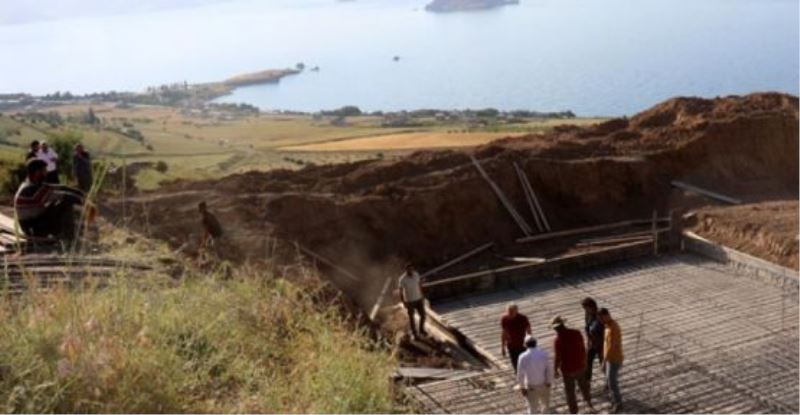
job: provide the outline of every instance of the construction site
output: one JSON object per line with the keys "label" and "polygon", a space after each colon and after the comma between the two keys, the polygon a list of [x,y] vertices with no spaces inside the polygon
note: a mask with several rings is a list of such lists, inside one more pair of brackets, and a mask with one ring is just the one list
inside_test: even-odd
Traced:
{"label": "construction site", "polygon": [[[516,377],[507,359],[502,356],[500,319],[508,303],[516,303],[529,320],[541,347],[552,354],[554,333],[548,323],[553,316],[561,314],[574,329],[584,326],[580,299],[590,296],[612,312],[622,328],[626,358],[620,380],[627,413],[797,413],[800,409],[798,250],[798,98],[786,94],[766,93],[710,99],[674,98],[633,116],[586,127],[561,126],[551,132],[503,139],[479,147],[455,150],[427,150],[396,158],[233,175],[216,180],[177,181],[154,191],[136,191],[103,199],[99,212],[108,223],[123,224],[145,238],[164,241],[178,254],[194,258],[198,253],[197,204],[205,201],[226,229],[226,241],[217,251],[221,262],[291,267],[299,263],[319,270],[341,293],[364,325],[397,346],[399,363],[394,380],[414,409],[429,413],[524,413],[527,402],[514,388]],[[13,220],[6,218],[2,226],[7,265],[7,291],[32,288],[12,270],[27,263],[40,267],[41,285],[53,278],[72,280],[77,274],[102,273],[109,260],[88,256],[82,264],[60,262],[50,256],[16,255],[24,241],[13,235]],[[421,272],[428,311],[429,338],[411,339],[396,283],[406,263],[413,263]],[[609,411],[599,367],[594,367],[593,386],[595,405],[602,412]],[[559,383],[553,393],[553,409],[560,414],[568,412]],[[138,262],[126,265],[143,271],[152,265]]]}

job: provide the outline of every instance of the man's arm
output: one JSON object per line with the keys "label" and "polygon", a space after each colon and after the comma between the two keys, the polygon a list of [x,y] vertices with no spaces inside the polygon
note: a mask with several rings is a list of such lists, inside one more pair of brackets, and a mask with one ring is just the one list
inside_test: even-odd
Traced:
{"label": "man's arm", "polygon": [[56,195],[62,199],[72,203],[82,205],[85,200],[85,194],[81,191],[68,186],[62,185],[48,184]]}
{"label": "man's arm", "polygon": [[526,387],[525,380],[527,371],[526,368],[528,360],[525,359],[518,362],[518,366],[516,376],[518,384],[522,391],[525,391]]}
{"label": "man's arm", "polygon": [[398,286],[400,297],[402,303],[406,303],[403,284],[404,280],[403,276],[401,276],[398,282]]}
{"label": "man's arm", "polygon": [[561,358],[559,350],[559,341],[557,337],[554,342],[554,377],[557,378],[560,376],[560,370],[559,372],[560,362]]}
{"label": "man's arm", "polygon": [[525,320],[526,324],[526,328],[525,330],[528,335],[532,335],[532,331],[530,323],[528,319],[526,318]]}
{"label": "man's arm", "polygon": [[[508,336],[505,327],[502,327],[501,334],[501,354],[502,356],[506,356],[506,346],[508,342]],[[501,327],[502,323],[501,321]]]}

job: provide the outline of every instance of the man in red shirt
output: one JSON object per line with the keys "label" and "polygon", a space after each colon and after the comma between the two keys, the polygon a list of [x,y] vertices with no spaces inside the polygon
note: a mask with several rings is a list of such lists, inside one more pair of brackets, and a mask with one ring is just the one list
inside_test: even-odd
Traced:
{"label": "man in red shirt", "polygon": [[556,333],[554,344],[555,358],[555,377],[563,376],[563,380],[566,398],[570,413],[575,414],[579,412],[576,398],[575,387],[577,383],[590,412],[596,412],[591,402],[590,386],[585,374],[587,364],[583,336],[579,330],[572,329],[565,327],[565,319],[558,315],[552,321],[552,326]]}
{"label": "man in red shirt", "polygon": [[506,313],[501,319],[502,336],[501,337],[501,355],[506,356],[507,351],[516,374],[519,356],[526,350],[524,343],[525,336],[531,334],[531,327],[528,318],[524,315],[518,312],[518,306],[512,303],[508,305]]}

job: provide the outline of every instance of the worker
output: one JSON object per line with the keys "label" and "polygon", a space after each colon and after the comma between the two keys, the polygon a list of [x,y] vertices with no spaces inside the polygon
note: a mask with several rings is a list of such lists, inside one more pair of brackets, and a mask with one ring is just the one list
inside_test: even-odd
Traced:
{"label": "worker", "polygon": [[92,175],[92,167],[90,154],[86,151],[81,143],[79,143],[74,146],[73,161],[72,159],[73,174],[80,190],[86,193],[90,191],[93,182]]}
{"label": "worker", "polygon": [[517,382],[522,394],[527,400],[528,406],[528,410],[530,414],[545,414],[550,412],[549,407],[551,385],[553,381],[553,372],[550,366],[549,357],[546,351],[537,348],[537,340],[529,335],[524,338],[524,344],[527,350],[520,355],[518,365],[517,378]]}
{"label": "worker", "polygon": [[602,369],[603,355],[603,348],[604,328],[603,324],[598,317],[598,307],[596,302],[592,297],[587,297],[582,300],[581,304],[584,310],[585,316],[585,327],[587,356],[586,377],[591,387],[591,385],[594,359],[598,359],[598,364]]}
{"label": "worker", "polygon": [[519,357],[526,349],[524,342],[525,336],[531,334],[531,326],[527,317],[523,314],[519,313],[517,304],[512,303],[507,306],[506,313],[501,319],[501,327],[502,331],[501,338],[501,355],[505,357],[507,352],[512,365],[516,373]]}
{"label": "worker", "polygon": [[410,326],[413,337],[417,340],[418,334],[414,322],[414,315],[419,314],[419,334],[426,337],[427,333],[424,327],[426,316],[424,302],[424,296],[421,284],[421,277],[412,264],[408,264],[405,271],[401,276],[398,283],[401,300],[407,312]]}
{"label": "worker", "polygon": [[601,308],[597,313],[604,326],[603,366],[611,396],[612,405],[611,410],[612,413],[619,413],[622,409],[622,399],[619,384],[619,372],[623,363],[624,358],[622,346],[622,334],[621,329],[618,324],[610,315],[609,310],[605,308]]}
{"label": "worker", "polygon": [[18,221],[21,229],[25,235],[37,237],[54,237],[66,243],[72,243],[75,239],[75,217],[74,207],[84,205],[85,195],[80,190],[56,184],[46,183],[47,163],[35,157],[26,163],[27,178],[20,186],[14,198],[14,205]]}
{"label": "worker", "polygon": [[40,144],[38,140],[35,140],[30,143],[29,151],[26,155],[25,159],[27,163],[27,161],[33,158],[38,158],[38,154],[40,149]]}
{"label": "worker", "polygon": [[578,413],[578,408],[575,390],[576,382],[590,412],[597,412],[592,405],[589,384],[585,375],[586,365],[586,354],[583,338],[579,330],[571,329],[565,326],[566,320],[557,315],[552,321],[551,325],[557,334],[554,341],[555,359],[554,368],[555,378],[563,377],[566,398],[570,413]]}
{"label": "worker", "polygon": [[51,149],[46,141],[42,141],[37,157],[42,160],[45,161],[47,174],[45,180],[48,183],[59,184],[59,179],[57,162],[58,160],[58,154],[52,149]]}
{"label": "worker", "polygon": [[198,204],[198,210],[201,216],[201,222],[203,229],[200,245],[201,248],[206,248],[208,247],[217,248],[219,242],[223,235],[223,230],[219,221],[216,216],[209,212],[205,201],[203,201]]}

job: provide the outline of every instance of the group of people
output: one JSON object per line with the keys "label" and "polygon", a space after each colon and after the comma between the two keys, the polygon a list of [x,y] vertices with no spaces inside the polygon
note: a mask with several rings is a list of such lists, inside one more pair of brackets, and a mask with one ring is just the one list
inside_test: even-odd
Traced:
{"label": "group of people", "polygon": [[[60,184],[59,171],[59,157],[56,151],[51,148],[46,141],[39,142],[37,139],[31,142],[29,150],[26,156],[26,163],[32,160],[37,159],[46,163],[46,174],[44,179],[46,183],[56,184]],[[76,143],[73,149],[72,164],[72,172],[79,189],[85,193],[88,193],[92,185],[92,172],[91,157],[84,147],[81,143]]]}
{"label": "group of people", "polygon": [[33,238],[51,238],[66,243],[71,243],[75,241],[77,234],[75,207],[83,207],[86,200],[86,194],[92,186],[92,177],[91,158],[80,143],[75,146],[73,158],[73,172],[78,185],[78,189],[60,184],[57,153],[44,142],[33,141],[26,157],[26,176],[14,196],[14,207],[21,231],[27,236]]}
{"label": "group of people", "polygon": [[[622,398],[619,385],[619,373],[624,359],[621,328],[611,315],[607,308],[600,308],[594,299],[587,297],[581,303],[585,316],[584,337],[580,330],[567,327],[567,320],[555,315],[550,324],[555,333],[553,348],[555,354],[552,364],[548,352],[538,347],[538,341],[533,337],[529,318],[520,312],[516,304],[509,304],[501,320],[501,354],[508,357],[516,375],[516,386],[527,400],[529,413],[548,413],[550,409],[550,390],[555,378],[562,377],[567,404],[571,413],[578,413],[576,390],[577,385],[590,412],[597,412],[592,404],[591,383],[594,362],[597,361],[606,377],[606,385],[612,406],[611,413],[619,413],[622,409]],[[407,312],[411,332],[414,338],[426,335],[424,297],[420,276],[413,265],[408,264],[398,283],[400,298]],[[415,322],[415,315],[419,315],[418,326]]]}
{"label": "group of people", "polygon": [[517,378],[517,387],[528,402],[529,413],[549,413],[551,387],[555,378],[562,377],[567,404],[571,413],[577,413],[576,384],[579,389],[589,411],[597,412],[592,404],[591,383],[594,362],[597,360],[605,375],[607,388],[612,406],[611,413],[619,413],[622,409],[622,400],[619,384],[619,374],[624,358],[622,347],[622,335],[620,327],[606,308],[599,308],[595,300],[587,297],[581,303],[585,313],[585,323],[584,330],[586,342],[580,330],[567,327],[566,320],[560,316],[553,317],[550,327],[556,332],[553,347],[555,356],[551,365],[548,352],[538,347],[538,342],[532,335],[530,323],[527,317],[519,311],[517,305],[512,304],[507,307],[506,314],[501,318],[502,336],[501,340],[502,354],[509,356]]}

